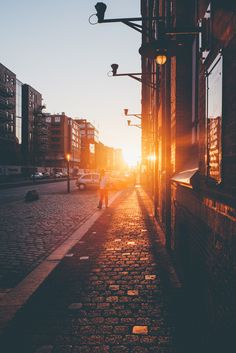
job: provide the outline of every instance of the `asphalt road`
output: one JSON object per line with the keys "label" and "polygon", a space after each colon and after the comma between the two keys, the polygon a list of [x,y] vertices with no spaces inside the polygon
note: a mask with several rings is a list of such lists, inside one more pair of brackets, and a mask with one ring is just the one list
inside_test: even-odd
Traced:
{"label": "asphalt road", "polygon": [[[0,205],[6,203],[15,201],[24,200],[24,197],[28,190],[33,190],[33,189],[38,191],[39,195],[52,194],[59,194],[57,193],[63,194],[67,193],[67,181],[63,181],[57,182],[59,181],[55,182],[45,183],[40,184],[40,183],[28,185],[26,186],[18,186],[10,188],[0,190]],[[70,186],[71,192],[74,192],[78,190],[78,189],[75,184],[76,180],[71,180],[70,182]]]}

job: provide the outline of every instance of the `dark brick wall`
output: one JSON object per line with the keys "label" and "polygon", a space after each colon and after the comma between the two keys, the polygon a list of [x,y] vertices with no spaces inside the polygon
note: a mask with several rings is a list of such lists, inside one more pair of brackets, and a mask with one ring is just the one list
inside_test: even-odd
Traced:
{"label": "dark brick wall", "polygon": [[175,216],[173,219],[175,257],[179,266],[179,270],[184,282],[193,296],[201,306],[203,318],[215,329],[221,329],[226,330],[231,328],[235,325],[236,311],[235,303],[236,289],[235,279],[236,273],[236,217],[232,217],[221,212],[222,207],[215,207],[210,203],[208,199],[202,199],[190,189],[179,186],[177,188],[173,187],[172,191],[173,199],[173,209]]}
{"label": "dark brick wall", "polygon": [[236,72],[236,38],[224,49],[223,56],[224,60],[223,75],[224,84],[223,85],[224,102],[223,109],[223,177],[224,187],[228,190],[232,191],[236,196],[236,118],[236,101],[235,97],[236,91],[236,82],[235,78]]}
{"label": "dark brick wall", "polygon": [[[188,288],[202,317],[202,321],[209,324],[212,331],[225,337],[230,334],[232,339],[233,328],[236,323],[236,307],[235,303],[236,291],[236,197],[236,87],[235,79],[236,73],[236,39],[235,35],[236,23],[236,16],[229,7],[225,7],[223,1],[215,1],[212,10],[212,45],[207,59],[202,63],[200,52],[197,58],[199,70],[198,81],[198,115],[200,131],[199,142],[199,156],[200,176],[197,180],[197,188],[189,188],[179,184],[172,184],[171,194],[172,198],[172,238],[171,245],[184,282]],[[206,141],[206,72],[218,54],[222,49],[223,61],[222,156],[222,182],[218,185],[214,184],[207,178]],[[188,130],[187,103],[191,91],[189,76],[184,74],[184,65],[181,72],[177,62],[176,77],[176,95],[171,96],[176,99],[176,120],[172,124],[176,130],[176,140],[173,135],[172,144],[177,144],[176,155],[176,161],[182,155],[178,163],[185,159],[185,152],[178,148],[178,137],[183,137]],[[203,0],[199,2],[198,15],[202,18],[210,1]],[[172,111],[172,121],[174,115]]]}

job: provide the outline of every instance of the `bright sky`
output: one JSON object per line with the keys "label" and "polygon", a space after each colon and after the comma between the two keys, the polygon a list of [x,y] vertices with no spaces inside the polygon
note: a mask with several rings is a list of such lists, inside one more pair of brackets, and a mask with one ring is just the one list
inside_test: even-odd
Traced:
{"label": "bright sky", "polygon": [[[16,74],[18,79],[29,84],[42,93],[48,112],[52,113],[65,112],[68,116],[84,118],[95,124],[99,131],[100,141],[111,147],[122,148],[125,156],[129,161],[137,159],[140,155],[141,138],[140,129],[128,126],[123,114],[123,109],[128,107],[130,113],[140,113],[141,107],[141,85],[136,81],[128,77],[108,77],[107,73],[112,63],[119,64],[118,73],[140,72],[140,57],[138,50],[141,44],[141,34],[125,25],[120,23],[90,25],[88,21],[89,16],[96,12],[94,6],[98,0],[13,0],[1,2],[0,40],[1,46],[0,62]],[[140,17],[140,0],[103,0],[107,5],[106,18],[131,17]],[[132,123],[140,123],[134,118]]]}

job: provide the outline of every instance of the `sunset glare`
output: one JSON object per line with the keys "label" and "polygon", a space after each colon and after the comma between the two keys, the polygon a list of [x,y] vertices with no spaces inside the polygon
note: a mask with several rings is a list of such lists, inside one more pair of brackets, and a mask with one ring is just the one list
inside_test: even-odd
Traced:
{"label": "sunset glare", "polygon": [[139,151],[137,151],[129,149],[124,149],[123,151],[123,155],[125,163],[127,163],[129,167],[133,167],[137,166],[137,164],[140,160],[140,156]]}

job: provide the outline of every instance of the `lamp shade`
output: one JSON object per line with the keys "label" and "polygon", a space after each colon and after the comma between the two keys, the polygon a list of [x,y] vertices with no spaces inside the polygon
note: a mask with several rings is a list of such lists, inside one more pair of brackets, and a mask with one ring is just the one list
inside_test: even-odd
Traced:
{"label": "lamp shade", "polygon": [[97,14],[96,14],[98,19],[98,23],[99,23],[103,22],[105,14],[106,8],[107,8],[106,4],[102,3],[103,2],[98,2],[95,6],[96,11],[97,9]]}
{"label": "lamp shade", "polygon": [[111,65],[113,77],[114,76],[118,73],[117,72],[119,65],[117,64],[113,64]]}
{"label": "lamp shade", "polygon": [[163,65],[165,64],[167,60],[167,56],[163,54],[158,54],[156,57],[156,63],[159,65]]}

